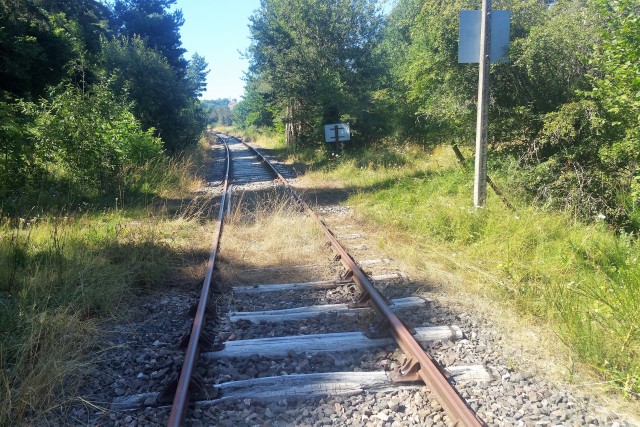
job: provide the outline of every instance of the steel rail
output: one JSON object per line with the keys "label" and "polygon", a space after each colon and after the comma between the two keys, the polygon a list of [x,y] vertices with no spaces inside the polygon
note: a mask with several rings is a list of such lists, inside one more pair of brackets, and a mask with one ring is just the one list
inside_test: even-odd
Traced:
{"label": "steel rail", "polygon": [[257,149],[236,138],[246,146],[256,153],[300,203],[320,227],[336,253],[340,256],[340,261],[353,275],[353,279],[370,298],[370,302],[373,307],[386,321],[393,337],[407,357],[410,363],[404,366],[410,366],[411,372],[400,372],[401,375],[410,374],[416,374],[428,387],[442,406],[454,425],[475,426],[487,426],[484,422],[477,416],[455,389],[448,381],[442,369],[432,357],[425,352],[406,327],[389,307],[382,296],[349,254],[341,245],[333,234],[315,212],[292,187],[289,183]]}
{"label": "steel rail", "polygon": [[215,261],[221,236],[226,197],[228,185],[231,159],[228,146],[225,140],[220,137],[224,144],[226,155],[226,166],[223,190],[222,192],[216,230],[208,262],[198,305],[192,328],[190,337],[173,401],[169,419],[168,426],[173,427],[178,427],[182,424],[186,415],[186,411],[189,400],[189,387],[199,354],[199,343],[202,331],[204,327],[206,308],[210,291]]}

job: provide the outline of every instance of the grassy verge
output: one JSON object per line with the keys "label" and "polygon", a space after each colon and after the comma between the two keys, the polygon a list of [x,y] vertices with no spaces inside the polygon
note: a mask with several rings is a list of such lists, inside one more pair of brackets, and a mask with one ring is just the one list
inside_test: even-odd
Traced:
{"label": "grassy verge", "polygon": [[517,169],[504,159],[492,169],[495,178],[518,209],[517,215],[504,207],[495,195],[490,194],[486,208],[478,211],[472,205],[473,173],[459,166],[451,149],[443,146],[428,150],[415,146],[380,146],[365,150],[346,151],[337,159],[326,159],[315,149],[296,154],[308,163],[310,171],[306,177],[308,187],[340,187],[350,193],[348,202],[385,237],[379,244],[393,247],[402,246],[404,258],[418,269],[426,267],[427,262],[468,277],[467,291],[479,293],[513,306],[528,316],[534,316],[552,327],[573,352],[573,357],[601,376],[603,383],[632,398],[640,397],[640,255],[640,244],[636,237],[617,233],[601,222],[584,223],[567,214],[532,206],[518,189],[509,188],[509,183],[517,182]]}
{"label": "grassy verge", "polygon": [[[204,240],[194,235],[202,233],[201,217],[207,210],[197,207],[204,203],[187,199],[177,200],[185,209],[174,209],[175,200],[199,182],[194,173],[199,158],[193,154],[159,164],[152,164],[135,171],[144,187],[140,193],[124,194],[105,205],[82,203],[75,207],[47,214],[39,213],[24,218],[4,217],[0,219],[0,425],[15,425],[74,398],[76,378],[90,361],[87,351],[93,343],[101,320],[125,315],[133,297],[169,285],[178,285],[198,279],[192,275],[207,255],[207,242],[201,247],[192,243]],[[45,208],[34,208],[32,212],[44,212]]]}

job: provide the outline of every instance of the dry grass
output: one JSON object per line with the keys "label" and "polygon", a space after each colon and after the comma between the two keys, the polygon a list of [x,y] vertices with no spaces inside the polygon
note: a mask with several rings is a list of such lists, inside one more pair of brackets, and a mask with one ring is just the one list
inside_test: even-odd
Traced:
{"label": "dry grass", "polygon": [[134,295],[156,291],[168,286],[188,286],[201,279],[210,244],[211,225],[202,225],[199,217],[128,216],[121,211],[106,213],[97,217],[85,215],[60,219],[44,219],[15,227],[7,223],[0,224],[0,330],[0,425],[15,425],[23,422],[25,417],[37,417],[76,397],[76,386],[80,373],[91,361],[89,350],[99,330],[96,326],[102,319],[125,316],[133,309],[128,305]]}
{"label": "dry grass", "polygon": [[217,125],[212,128],[212,130],[215,132],[228,133],[234,133],[235,130],[236,132],[236,128],[233,126],[229,126],[217,124]]}
{"label": "dry grass", "polygon": [[[220,251],[221,257],[220,268],[224,281],[229,284],[244,283],[270,283],[288,281],[318,280],[333,277],[330,260],[330,253],[318,228],[292,201],[287,195],[274,191],[266,194],[256,195],[239,195],[231,215],[226,221]],[[259,268],[259,271],[246,271]]]}
{"label": "dry grass", "polygon": [[[143,207],[118,206],[101,212],[69,213],[13,221],[9,219],[0,219],[0,425],[20,425],[27,419],[36,419],[57,408],[77,399],[77,383],[83,370],[91,363],[91,347],[99,333],[98,322],[114,317],[125,318],[136,309],[129,306],[135,295],[158,291],[168,287],[189,287],[201,280],[209,253],[213,228],[211,210],[216,201],[209,196],[196,198],[182,195],[177,209],[166,200]],[[194,164],[177,165],[185,174]]]}

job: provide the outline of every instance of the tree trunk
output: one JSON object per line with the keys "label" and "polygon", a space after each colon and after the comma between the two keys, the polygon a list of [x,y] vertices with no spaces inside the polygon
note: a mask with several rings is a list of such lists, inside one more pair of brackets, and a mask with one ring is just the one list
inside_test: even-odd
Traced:
{"label": "tree trunk", "polygon": [[299,101],[295,100],[289,100],[287,102],[285,124],[285,140],[287,145],[292,147],[297,145],[299,141],[302,129],[302,124],[299,116],[300,114]]}

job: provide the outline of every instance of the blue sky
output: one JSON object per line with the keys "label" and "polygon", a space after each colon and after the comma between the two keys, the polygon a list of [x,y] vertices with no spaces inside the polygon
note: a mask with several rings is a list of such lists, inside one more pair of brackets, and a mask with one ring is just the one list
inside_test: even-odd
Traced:
{"label": "blue sky", "polygon": [[[239,52],[244,52],[250,44],[248,25],[250,16],[260,5],[260,0],[178,0],[174,7],[182,10],[185,22],[181,29],[182,42],[183,46],[187,51],[186,56],[189,60],[194,52],[204,56],[209,65],[210,72],[207,81],[207,89],[201,99],[235,98],[239,99],[244,91],[244,82],[242,78],[248,66],[248,61],[242,59]],[[395,0],[380,0],[384,11],[389,12]]]}
{"label": "blue sky", "polygon": [[201,99],[234,98],[240,98],[244,91],[244,84],[242,77],[249,63],[241,58],[239,51],[244,52],[249,45],[249,17],[260,5],[260,0],[178,0],[175,7],[182,10],[185,20],[181,32],[183,47],[188,50],[185,56],[189,59],[194,52],[204,56],[209,65],[210,72],[207,81],[207,90]]}

